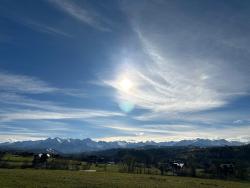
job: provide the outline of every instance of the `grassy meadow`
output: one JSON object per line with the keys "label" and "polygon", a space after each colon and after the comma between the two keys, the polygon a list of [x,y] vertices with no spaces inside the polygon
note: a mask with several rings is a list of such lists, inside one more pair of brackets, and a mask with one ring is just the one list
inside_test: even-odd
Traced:
{"label": "grassy meadow", "polygon": [[122,173],[102,172],[86,172],[80,171],[58,170],[53,170],[19,169],[0,169],[0,187],[7,188],[19,188],[17,187],[26,188],[32,188],[59,187],[61,188],[66,187],[99,188],[250,188],[250,182],[238,182],[218,180],[214,180],[194,178],[184,177],[168,176],[133,174]]}
{"label": "grassy meadow", "polygon": [[118,164],[91,164],[88,169],[92,170],[96,170],[96,172],[84,172],[85,167],[88,166],[86,162],[74,160],[55,158],[48,159],[48,163],[55,163],[62,165],[66,164],[67,170],[43,169],[36,169],[32,168],[32,164],[33,156],[24,156],[5,153],[7,154],[2,155],[0,162],[2,168],[0,168],[0,188],[42,188],[59,187],[61,188],[66,187],[99,188],[250,188],[250,181],[236,181],[208,179],[174,176],[161,176],[159,169],[153,168],[149,168],[145,170],[147,174],[125,173],[120,173],[121,166]]}

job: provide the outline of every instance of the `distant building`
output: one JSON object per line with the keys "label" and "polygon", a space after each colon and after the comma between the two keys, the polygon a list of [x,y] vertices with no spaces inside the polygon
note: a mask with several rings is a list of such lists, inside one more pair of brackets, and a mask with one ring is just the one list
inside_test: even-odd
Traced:
{"label": "distant building", "polygon": [[172,170],[173,174],[174,174],[178,175],[182,173],[184,167],[184,163],[180,162],[173,162],[171,166],[172,166]]}
{"label": "distant building", "polygon": [[218,169],[221,176],[225,176],[226,177],[234,174],[235,168],[234,164],[230,163],[226,164],[221,164],[219,165],[219,169]]}
{"label": "distant building", "polygon": [[34,167],[41,168],[45,168],[47,164],[47,159],[51,157],[51,155],[47,153],[38,153],[40,154],[35,154],[33,159],[33,163],[32,161]]}
{"label": "distant building", "polygon": [[174,162],[172,165],[177,168],[183,168],[184,167],[184,163],[180,163]]}
{"label": "distant building", "polygon": [[47,153],[43,154],[45,153],[39,153],[38,156],[40,158],[44,156],[42,155],[46,155],[48,158],[52,156],[51,155]]}

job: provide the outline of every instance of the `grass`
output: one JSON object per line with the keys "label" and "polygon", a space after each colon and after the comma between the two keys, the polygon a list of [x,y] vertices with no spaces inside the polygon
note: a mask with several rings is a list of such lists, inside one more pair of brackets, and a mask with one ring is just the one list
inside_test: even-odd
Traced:
{"label": "grass", "polygon": [[17,187],[26,188],[45,188],[58,187],[62,188],[66,187],[97,188],[250,188],[250,182],[238,182],[218,180],[212,180],[195,178],[183,177],[160,176],[158,175],[147,175],[129,174],[123,173],[101,172],[89,172],[75,171],[53,170],[46,170],[24,169],[0,169],[0,187],[9,188],[19,188]]}
{"label": "grass", "polygon": [[33,156],[26,156],[26,157],[18,155],[9,154],[5,154],[1,159],[3,161],[18,162],[32,162],[33,158]]}

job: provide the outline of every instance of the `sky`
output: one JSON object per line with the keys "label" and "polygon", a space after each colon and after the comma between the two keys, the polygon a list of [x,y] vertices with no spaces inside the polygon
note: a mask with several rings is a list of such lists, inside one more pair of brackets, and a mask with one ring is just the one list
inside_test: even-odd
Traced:
{"label": "sky", "polygon": [[45,139],[49,137],[74,138],[110,141],[122,140],[129,141],[167,141],[199,138],[236,140],[246,142],[250,140],[250,2],[246,0],[191,0],[187,1],[177,0],[134,0],[91,0],[87,1],[83,0],[0,0],[0,142],[22,140],[34,140]]}

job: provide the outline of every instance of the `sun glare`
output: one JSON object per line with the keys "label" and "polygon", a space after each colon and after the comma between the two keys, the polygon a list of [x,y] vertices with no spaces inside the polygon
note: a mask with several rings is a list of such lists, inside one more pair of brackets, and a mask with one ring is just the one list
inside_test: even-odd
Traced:
{"label": "sun glare", "polygon": [[[132,92],[135,88],[135,86],[133,82],[129,79],[127,77],[123,77],[120,79],[118,79],[117,86],[118,91],[120,91],[120,95],[121,94],[126,97],[124,98],[122,99],[120,99],[119,104],[120,109],[124,112],[128,113],[132,111],[134,108],[134,104],[129,98],[130,95],[131,97]],[[127,97],[129,97],[126,99],[124,99]]]}
{"label": "sun glare", "polygon": [[133,87],[133,83],[131,82],[132,81],[126,78],[122,78],[124,79],[120,80],[119,84],[119,88],[123,91],[125,92],[129,92],[132,88]]}

